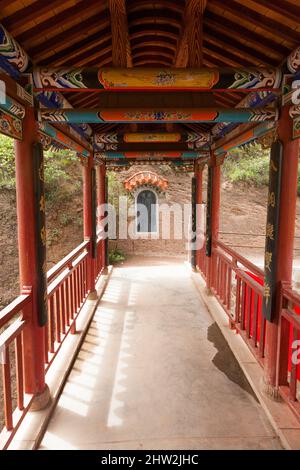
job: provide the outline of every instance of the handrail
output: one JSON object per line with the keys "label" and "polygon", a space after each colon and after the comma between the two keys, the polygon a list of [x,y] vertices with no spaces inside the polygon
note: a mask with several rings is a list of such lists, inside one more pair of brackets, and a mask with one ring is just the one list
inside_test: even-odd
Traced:
{"label": "handrail", "polygon": [[241,255],[236,252],[225,244],[219,240],[218,240],[213,239],[213,246],[219,247],[220,248],[227,253],[238,262],[243,265],[249,270],[255,274],[262,277],[264,276],[264,274],[263,270],[259,268],[251,262]]}
{"label": "handrail", "polygon": [[8,305],[3,309],[0,312],[0,328],[1,328],[10,321],[13,316],[21,311],[31,300],[31,293],[27,293],[29,294],[21,294]]}
{"label": "handrail", "polygon": [[75,259],[82,251],[88,247],[90,243],[90,239],[83,241],[78,247],[77,247],[73,250],[59,262],[54,266],[47,272],[47,279],[48,283],[55,277]]}
{"label": "handrail", "polygon": [[300,295],[296,292],[289,286],[290,287],[283,287],[282,292],[283,297],[287,300],[299,306],[300,306]]}

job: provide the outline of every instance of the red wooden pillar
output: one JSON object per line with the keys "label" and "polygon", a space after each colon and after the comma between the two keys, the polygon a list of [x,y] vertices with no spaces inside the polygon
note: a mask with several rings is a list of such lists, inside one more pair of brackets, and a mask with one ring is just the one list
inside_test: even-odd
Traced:
{"label": "red wooden pillar", "polygon": [[[211,162],[210,166],[209,171],[211,171],[211,181],[212,185],[211,192],[211,219],[210,223],[211,237],[212,242],[218,238],[219,230],[219,223],[220,201],[220,194],[221,172],[221,166],[216,164],[215,156],[212,152],[211,158]],[[212,252],[210,256],[207,257],[207,288],[209,294],[213,283],[214,269]]]}
{"label": "red wooden pillar", "polygon": [[93,159],[92,153],[88,159],[87,163],[83,165],[83,214],[84,236],[84,240],[90,240],[88,260],[88,277],[87,281],[88,283],[89,299],[93,300],[97,298],[97,293],[95,287],[96,268],[95,263],[95,259],[92,252],[92,241],[94,228],[93,225],[93,216],[92,212],[93,208],[92,183]]}
{"label": "red wooden pillar", "polygon": [[96,169],[97,173],[97,198],[98,226],[103,238],[101,242],[101,249],[102,267],[105,268],[107,264],[106,259],[106,243],[104,239],[104,228],[102,221],[103,221],[105,210],[104,212],[103,206],[106,202],[106,167],[105,163],[100,164],[102,165],[97,165]]}
{"label": "red wooden pillar", "polygon": [[[197,237],[202,223],[201,216],[200,207],[202,203],[203,181],[203,166],[199,166],[199,163],[195,162],[195,170],[194,172],[196,180],[196,221]],[[196,266],[199,266],[199,261],[200,249],[198,248],[196,252]]]}
{"label": "red wooden pillar", "polygon": [[297,192],[298,168],[299,140],[292,140],[292,121],[289,115],[289,110],[287,105],[281,109],[281,115],[278,124],[278,137],[281,141],[283,146],[282,173],[281,174],[281,191],[279,211],[278,243],[277,254],[276,279],[276,287],[277,291],[276,300],[273,316],[274,322],[267,322],[266,331],[265,358],[265,386],[267,392],[276,398],[277,394],[276,383],[276,361],[278,346],[278,329],[280,310],[280,297],[279,293],[281,281],[291,282],[292,278],[293,251],[294,245],[296,212]]}
{"label": "red wooden pillar", "polygon": [[34,186],[35,177],[34,172],[39,170],[34,168],[33,159],[34,144],[38,141],[37,128],[33,108],[27,108],[25,117],[23,121],[23,141],[15,141],[16,179],[16,189],[18,232],[20,287],[23,292],[32,287],[32,303],[24,309],[23,313],[26,324],[23,335],[24,364],[25,392],[36,395],[34,409],[42,409],[49,401],[49,390],[45,382],[45,367],[44,362],[45,340],[45,327],[39,326],[38,317],[38,282],[37,239]]}

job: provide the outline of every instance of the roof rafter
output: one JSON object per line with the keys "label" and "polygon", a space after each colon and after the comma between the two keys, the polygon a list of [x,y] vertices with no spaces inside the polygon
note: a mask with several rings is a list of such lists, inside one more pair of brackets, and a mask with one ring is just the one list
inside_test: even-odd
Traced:
{"label": "roof rafter", "polygon": [[132,61],[130,43],[129,39],[128,24],[126,6],[125,0],[109,0],[109,6],[111,19],[112,41],[112,61],[114,66],[119,67],[132,67]]}
{"label": "roof rafter", "polygon": [[188,65],[193,67],[202,65],[203,59],[202,41],[203,39],[203,16],[206,6],[207,0],[186,0],[186,5],[183,17],[184,23],[184,27],[181,33],[179,40],[177,52],[175,59],[175,67],[184,67]]}

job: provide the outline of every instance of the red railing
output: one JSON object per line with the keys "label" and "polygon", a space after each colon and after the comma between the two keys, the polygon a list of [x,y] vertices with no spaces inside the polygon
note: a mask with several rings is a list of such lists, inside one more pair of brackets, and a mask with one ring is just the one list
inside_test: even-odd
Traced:
{"label": "red railing", "polygon": [[212,245],[211,274],[212,289],[218,300],[224,309],[228,316],[232,327],[235,327],[261,362],[263,358],[265,346],[265,330],[266,322],[262,315],[263,281],[263,271],[245,258],[237,253],[222,242],[214,240]]}
{"label": "red railing", "polygon": [[103,248],[104,240],[101,232],[98,233],[97,244],[97,249],[96,268],[96,281],[98,280],[103,270],[104,262],[104,252]]}
{"label": "red railing", "polygon": [[[94,260],[90,258],[90,240],[86,240],[47,272],[47,278],[48,286],[47,290],[48,304],[48,323],[45,328],[45,352],[44,357],[46,372],[59,350],[62,343],[68,334],[76,332],[76,320],[88,296],[88,262],[95,262],[97,269],[95,276],[97,280],[103,270],[103,254],[99,259],[102,242],[98,238],[97,249],[98,258]],[[0,339],[0,354],[3,382],[3,418],[4,426],[0,435],[0,448],[6,448],[11,440],[27,410],[33,397],[24,394],[24,363],[26,358],[22,335],[25,324],[23,310],[31,309],[31,289],[15,300],[0,312]],[[11,367],[11,354],[10,345],[15,342],[14,367]],[[19,318],[14,317],[19,314]]]}
{"label": "red railing", "polygon": [[89,240],[86,240],[50,270],[47,274],[48,287],[47,291],[48,301],[48,326],[45,331],[45,361],[47,368],[55,356],[63,340],[69,332],[76,333],[76,318],[82,307],[88,295],[87,278],[87,265],[88,249],[90,244]]}
{"label": "red railing", "polygon": [[205,243],[197,252],[197,265],[199,270],[204,278],[206,279],[207,275],[207,263],[206,250]]}
{"label": "red railing", "polygon": [[11,440],[23,417],[32,397],[25,396],[24,389],[24,359],[22,341],[22,333],[25,326],[25,322],[22,318],[22,310],[31,303],[31,293],[29,289],[28,291],[18,297],[0,312],[0,356],[2,373],[3,413],[3,419],[5,427],[0,434],[0,447],[6,447]]}
{"label": "red railing", "polygon": [[282,308],[280,314],[279,337],[279,342],[277,368],[277,383],[280,393],[283,398],[290,406],[297,416],[300,418],[300,295],[287,286],[282,286],[281,296],[282,304]]}

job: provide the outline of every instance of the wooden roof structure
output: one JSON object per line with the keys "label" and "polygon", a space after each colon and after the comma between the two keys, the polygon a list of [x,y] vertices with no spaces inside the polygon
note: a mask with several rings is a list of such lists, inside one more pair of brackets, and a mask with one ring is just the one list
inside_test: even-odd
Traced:
{"label": "wooden roof structure", "polygon": [[[0,22],[26,52],[35,66],[80,68],[99,67],[147,68],[224,67],[242,68],[261,67],[280,67],[291,53],[300,43],[300,6],[298,0],[184,0],[65,0],[53,0],[46,2],[42,0],[0,0]],[[94,132],[134,132],[153,131],[170,132],[179,131],[204,132],[210,130],[213,125],[204,123],[158,124],[135,124],[97,123],[91,125]],[[116,99],[107,93],[107,97],[92,91],[88,93],[79,91],[78,93],[61,93],[74,108],[97,108],[105,101],[115,103]],[[245,95],[241,92],[228,90],[225,92],[203,93],[201,98],[204,106],[218,106],[224,108],[236,108]],[[132,96],[132,105],[141,98]],[[151,100],[151,95],[142,99]]]}

